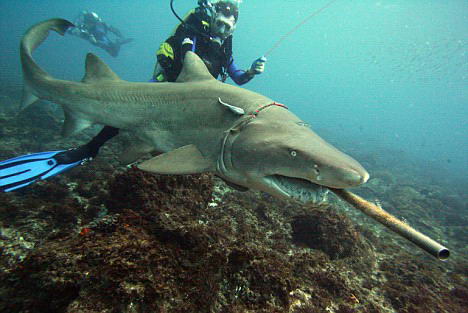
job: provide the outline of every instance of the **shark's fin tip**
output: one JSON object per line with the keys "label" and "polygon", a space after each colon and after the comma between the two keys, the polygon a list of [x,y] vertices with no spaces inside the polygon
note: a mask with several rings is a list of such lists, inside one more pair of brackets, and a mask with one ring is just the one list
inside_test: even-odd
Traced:
{"label": "shark's fin tip", "polygon": [[185,55],[182,70],[177,79],[176,82],[190,82],[211,80],[216,81],[215,79],[208,70],[204,62],[194,52],[188,51]]}
{"label": "shark's fin tip", "polygon": [[20,106],[20,111],[22,111],[29,107],[32,104],[39,100],[39,98],[31,93],[27,94],[25,94],[27,93],[23,94]]}
{"label": "shark's fin tip", "polygon": [[86,70],[86,74],[82,80],[83,83],[87,83],[105,80],[112,80],[116,81],[121,80],[104,61],[93,53],[88,53],[86,57],[85,66]]}
{"label": "shark's fin tip", "polygon": [[21,100],[20,107],[20,111],[22,111],[24,110],[34,103],[39,100],[39,97],[36,96],[30,87],[29,88],[27,84],[25,84],[23,90],[22,98]]}

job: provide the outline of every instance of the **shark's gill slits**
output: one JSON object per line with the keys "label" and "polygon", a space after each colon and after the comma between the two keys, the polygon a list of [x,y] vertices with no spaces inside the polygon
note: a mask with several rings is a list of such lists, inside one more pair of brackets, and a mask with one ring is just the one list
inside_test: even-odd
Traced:
{"label": "shark's gill slits", "polygon": [[297,178],[283,176],[281,175],[274,175],[266,177],[273,187],[274,186],[281,192],[286,195],[290,198],[303,203],[313,203],[318,204],[326,201],[328,192],[329,192],[327,188],[310,182],[309,181]]}

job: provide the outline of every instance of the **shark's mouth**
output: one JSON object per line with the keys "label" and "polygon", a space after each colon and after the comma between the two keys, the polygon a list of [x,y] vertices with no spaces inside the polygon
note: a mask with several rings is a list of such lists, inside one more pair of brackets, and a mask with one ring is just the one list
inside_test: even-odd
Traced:
{"label": "shark's mouth", "polygon": [[327,195],[329,191],[326,187],[319,185],[313,183],[307,180],[279,175],[272,175],[270,176],[266,176],[265,179],[270,186],[275,189],[284,196],[295,200],[304,203],[312,203],[317,204],[325,202],[327,199]]}

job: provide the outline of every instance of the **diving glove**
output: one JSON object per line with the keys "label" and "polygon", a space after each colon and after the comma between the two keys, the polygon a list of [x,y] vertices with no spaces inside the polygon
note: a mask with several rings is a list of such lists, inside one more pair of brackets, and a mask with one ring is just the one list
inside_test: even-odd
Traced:
{"label": "diving glove", "polygon": [[266,57],[262,56],[254,61],[251,66],[249,70],[250,73],[254,75],[257,75],[263,73],[265,68],[265,64],[267,60]]}

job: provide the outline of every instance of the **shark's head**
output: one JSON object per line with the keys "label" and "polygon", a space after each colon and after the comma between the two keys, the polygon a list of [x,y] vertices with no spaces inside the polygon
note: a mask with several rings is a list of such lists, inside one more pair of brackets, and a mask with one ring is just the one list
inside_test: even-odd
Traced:
{"label": "shark's head", "polygon": [[355,160],[337,149],[325,141],[312,131],[306,124],[284,108],[272,107],[261,112],[241,129],[232,141],[230,156],[230,163],[234,171],[243,173],[239,176],[247,178],[246,184],[254,188],[285,198],[294,198],[306,202],[308,190],[317,190],[318,186],[337,188],[345,188],[357,186],[366,182],[369,177],[368,172]]}

